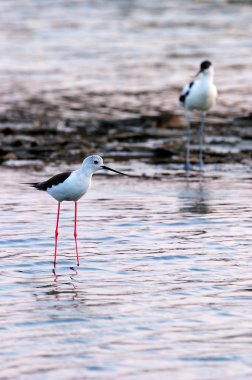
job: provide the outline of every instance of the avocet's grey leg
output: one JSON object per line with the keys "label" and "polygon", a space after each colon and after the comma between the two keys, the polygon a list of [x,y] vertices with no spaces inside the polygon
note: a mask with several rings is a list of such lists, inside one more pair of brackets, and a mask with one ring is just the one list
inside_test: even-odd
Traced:
{"label": "avocet's grey leg", "polygon": [[202,115],[201,123],[199,129],[199,167],[202,168],[203,168],[204,164],[203,157],[203,148],[204,138],[205,120],[205,111]]}
{"label": "avocet's grey leg", "polygon": [[191,166],[190,165],[190,153],[191,135],[191,117],[190,113],[187,113],[186,118],[187,122],[186,139],[186,161],[184,167],[184,168],[186,171],[190,170]]}

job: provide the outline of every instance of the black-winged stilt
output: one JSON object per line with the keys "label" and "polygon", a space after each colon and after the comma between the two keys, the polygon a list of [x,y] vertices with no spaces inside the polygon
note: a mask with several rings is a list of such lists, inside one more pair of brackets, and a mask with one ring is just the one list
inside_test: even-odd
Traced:
{"label": "black-winged stilt", "polygon": [[190,112],[196,110],[200,111],[202,114],[202,118],[199,130],[199,142],[200,146],[199,159],[199,164],[201,168],[203,165],[203,160],[202,147],[204,135],[205,116],[207,112],[216,102],[217,95],[217,91],[216,87],[213,82],[214,76],[214,71],[212,63],[209,61],[203,61],[200,65],[200,69],[196,76],[197,78],[196,80],[191,82],[184,87],[181,93],[179,100],[181,104],[188,112],[187,116],[188,122],[186,137],[187,137],[186,160],[185,169],[188,170],[190,169],[190,151],[191,129],[191,116]]}
{"label": "black-winged stilt", "polygon": [[80,169],[73,171],[64,172],[56,175],[44,182],[27,183],[38,190],[45,191],[49,193],[52,197],[58,201],[58,205],[55,235],[55,240],[54,261],[53,272],[55,273],[57,253],[58,233],[60,206],[62,201],[75,201],[74,228],[74,234],[77,264],[79,267],[79,259],[77,241],[77,202],[88,190],[91,184],[92,175],[98,170],[105,169],[122,175],[129,176],[126,174],[105,166],[101,157],[97,155],[92,155],[85,158]]}

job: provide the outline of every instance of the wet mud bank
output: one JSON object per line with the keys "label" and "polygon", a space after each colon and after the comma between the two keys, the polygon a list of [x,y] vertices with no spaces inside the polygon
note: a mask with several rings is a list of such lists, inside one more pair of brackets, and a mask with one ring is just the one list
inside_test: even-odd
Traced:
{"label": "wet mud bank", "polygon": [[[133,158],[140,158],[150,162],[184,163],[185,147],[185,135],[186,124],[184,111],[178,107],[175,111],[169,110],[166,103],[167,99],[165,92],[153,92],[143,91],[139,92],[110,93],[62,94],[51,98],[47,96],[33,97],[9,105],[0,113],[0,163],[9,166],[23,166],[28,165],[39,166],[45,163],[59,160],[65,162],[78,162],[85,156],[96,151],[116,160],[127,160]],[[251,162],[252,130],[252,114],[235,117],[224,111],[216,113],[212,110],[206,120],[205,155],[205,163],[243,162]],[[197,162],[198,150],[197,134],[200,115],[195,114],[193,120],[192,162]]]}

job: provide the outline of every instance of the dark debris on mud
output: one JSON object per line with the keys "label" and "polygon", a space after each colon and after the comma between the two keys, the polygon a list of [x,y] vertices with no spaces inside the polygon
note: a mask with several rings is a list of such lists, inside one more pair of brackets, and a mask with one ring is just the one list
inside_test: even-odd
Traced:
{"label": "dark debris on mud", "polygon": [[[183,109],[180,113],[167,111],[162,103],[154,105],[149,100],[148,92],[141,93],[105,94],[90,93],[82,96],[72,95],[63,95],[54,100],[43,97],[34,97],[16,104],[9,105],[0,115],[0,162],[9,166],[50,162],[57,161],[77,163],[90,153],[100,153],[107,157],[111,157],[116,160],[125,160],[133,158],[141,158],[152,162],[183,163],[185,158],[185,141],[184,136],[186,127]],[[205,163],[246,162],[251,161],[252,125],[252,114],[242,117],[232,118],[211,112],[207,119],[206,130]],[[198,154],[197,132],[199,119],[199,115],[194,118],[193,127],[192,162],[196,162]],[[121,98],[121,102],[116,102],[116,98]],[[157,101],[160,94],[156,94]]]}

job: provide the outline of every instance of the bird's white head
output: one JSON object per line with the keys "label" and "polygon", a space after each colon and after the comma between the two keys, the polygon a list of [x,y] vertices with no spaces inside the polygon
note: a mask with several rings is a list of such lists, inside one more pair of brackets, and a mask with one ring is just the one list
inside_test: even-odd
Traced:
{"label": "bird's white head", "polygon": [[200,68],[198,74],[195,76],[199,75],[206,76],[213,76],[214,72],[213,66],[211,62],[206,60],[207,61],[204,61],[200,64]]}
{"label": "bird's white head", "polygon": [[97,171],[103,169],[115,172],[116,173],[127,176],[127,174],[125,174],[116,170],[112,169],[108,167],[103,164],[103,158],[98,155],[91,155],[84,159],[82,166],[82,169],[86,174],[91,175]]}
{"label": "bird's white head", "polygon": [[98,155],[92,155],[87,157],[86,157],[83,162],[83,169],[91,173],[95,173],[97,171],[102,169],[103,167],[103,158]]}

